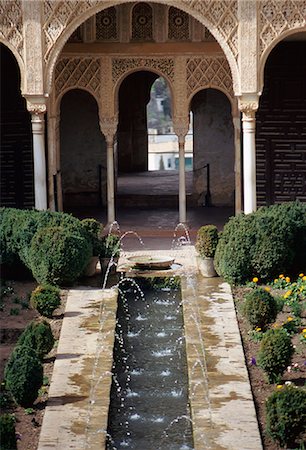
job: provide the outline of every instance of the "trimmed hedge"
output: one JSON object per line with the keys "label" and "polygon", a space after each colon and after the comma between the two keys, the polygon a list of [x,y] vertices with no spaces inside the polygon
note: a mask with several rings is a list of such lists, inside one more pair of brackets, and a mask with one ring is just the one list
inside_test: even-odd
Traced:
{"label": "trimmed hedge", "polygon": [[306,266],[306,204],[296,201],[261,208],[256,212],[246,215],[241,214],[230,219],[225,226],[218,243],[215,256],[215,267],[218,274],[231,284],[240,284],[249,280],[255,275],[262,280],[275,278],[280,273],[294,273]]}
{"label": "trimmed hedge", "polygon": [[247,319],[250,324],[253,328],[258,327],[265,329],[267,325],[273,322],[276,318],[278,312],[276,300],[274,298],[270,293],[261,288],[257,287],[248,292],[245,297],[245,301],[243,307],[243,312]]}
{"label": "trimmed hedge", "polygon": [[296,447],[296,441],[300,435],[306,432],[306,390],[292,386],[285,386],[272,394],[266,401],[266,432],[274,441],[278,441],[281,446],[288,446],[288,445]]}
{"label": "trimmed hedge", "polygon": [[15,417],[11,414],[4,414],[0,416],[0,437],[1,441],[0,446],[1,450],[13,450],[17,449],[17,442],[15,428]]}
{"label": "trimmed hedge", "polygon": [[[22,210],[10,208],[0,208],[0,225],[2,241],[1,250],[1,263],[14,264],[20,260],[31,270],[35,278],[41,283],[60,284],[71,283],[77,279],[92,255],[92,239],[85,227],[83,227],[81,221],[68,214],[48,211]],[[72,244],[73,248],[68,249]],[[39,249],[39,256],[36,254]]]}
{"label": "trimmed hedge", "polygon": [[37,355],[41,360],[52,350],[54,343],[54,339],[50,325],[46,320],[41,320],[37,321],[33,321],[28,325],[19,338],[17,342],[17,346],[24,346],[29,347],[36,351]]}
{"label": "trimmed hedge", "polygon": [[53,313],[55,309],[59,307],[61,303],[60,293],[60,289],[54,286],[50,285],[40,285],[32,292],[30,302],[32,307],[36,309],[43,316],[51,318]]}
{"label": "trimmed hedge", "polygon": [[15,347],[5,367],[4,378],[5,376],[6,386],[10,391],[15,400],[20,406],[27,407],[32,406],[38,395],[39,389],[43,383],[43,368],[35,350],[29,347],[23,345],[21,346]]}
{"label": "trimmed hedge", "polygon": [[216,249],[218,242],[218,231],[216,225],[205,225],[200,228],[197,233],[196,245],[196,249],[202,258],[208,257],[206,258],[214,257]]}

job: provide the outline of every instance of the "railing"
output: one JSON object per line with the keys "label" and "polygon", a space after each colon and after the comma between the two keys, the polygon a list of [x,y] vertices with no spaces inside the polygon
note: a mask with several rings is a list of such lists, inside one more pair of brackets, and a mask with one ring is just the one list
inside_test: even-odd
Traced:
{"label": "railing", "polygon": [[211,207],[212,205],[212,201],[210,189],[210,164],[208,163],[199,168],[195,169],[195,171],[199,171],[205,169],[206,167],[206,191],[204,205],[206,207]]}

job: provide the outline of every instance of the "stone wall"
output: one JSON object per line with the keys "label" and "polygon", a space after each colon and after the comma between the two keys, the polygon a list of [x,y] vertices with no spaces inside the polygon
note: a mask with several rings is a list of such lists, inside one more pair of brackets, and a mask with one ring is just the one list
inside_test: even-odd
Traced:
{"label": "stone wall", "polygon": [[194,140],[194,193],[199,196],[198,203],[203,204],[206,191],[206,169],[201,169],[205,164],[210,163],[210,186],[212,201],[213,205],[218,206],[225,205],[229,206],[234,204],[234,142],[233,127],[230,102],[222,92],[212,89],[203,90],[196,94],[192,101]]}
{"label": "stone wall", "polygon": [[[94,98],[87,92],[80,90],[73,90],[65,94],[61,103],[60,141],[61,155],[61,165],[64,201],[64,206],[77,204],[81,201],[83,205],[88,204],[98,205],[99,200],[99,172],[98,167],[100,163],[106,169],[106,145],[104,137],[100,130],[98,115],[98,107]],[[106,170],[102,168],[102,193],[103,203],[105,203],[106,189]]]}

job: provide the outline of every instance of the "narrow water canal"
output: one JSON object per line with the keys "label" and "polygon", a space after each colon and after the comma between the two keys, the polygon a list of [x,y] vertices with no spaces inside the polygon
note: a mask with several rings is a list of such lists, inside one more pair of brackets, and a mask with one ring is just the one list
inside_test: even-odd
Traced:
{"label": "narrow water canal", "polygon": [[138,283],[144,295],[140,294],[137,288],[128,283],[121,285],[118,306],[111,400],[109,412],[107,450],[123,449],[144,450],[187,450],[193,448],[191,423],[188,402],[188,385],[185,343],[183,329],[183,318],[181,300],[181,292],[177,278],[175,288],[164,287],[162,279],[157,279],[152,283],[145,279],[137,279]]}

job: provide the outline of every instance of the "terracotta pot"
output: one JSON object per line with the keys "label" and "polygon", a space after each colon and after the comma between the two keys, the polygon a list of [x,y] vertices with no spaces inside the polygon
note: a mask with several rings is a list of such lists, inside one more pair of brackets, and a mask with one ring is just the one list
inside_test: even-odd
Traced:
{"label": "terracotta pot", "polygon": [[199,270],[203,277],[207,277],[208,278],[217,276],[217,274],[214,267],[214,258],[206,258],[208,257],[202,258],[203,257],[198,257],[198,266]]}
{"label": "terracotta pot", "polygon": [[96,267],[99,260],[98,256],[95,256],[91,257],[89,262],[87,266],[84,271],[84,275],[88,277],[94,276],[96,272]]}

